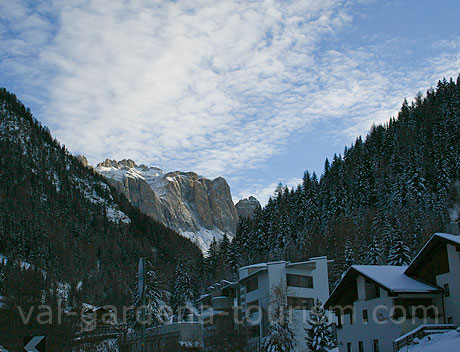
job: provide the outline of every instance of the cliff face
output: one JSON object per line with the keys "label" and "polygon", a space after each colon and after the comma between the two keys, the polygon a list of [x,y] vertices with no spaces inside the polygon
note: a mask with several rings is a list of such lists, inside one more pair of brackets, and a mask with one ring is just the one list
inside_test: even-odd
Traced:
{"label": "cliff face", "polygon": [[231,195],[229,186],[224,178],[219,177],[213,180],[202,177],[193,172],[175,172],[165,173],[159,168],[142,165],[138,166],[131,160],[123,160],[119,162],[107,159],[96,167],[96,171],[104,175],[113,186],[122,193],[136,206],[142,211],[156,220],[194,240],[205,250],[214,236],[219,238],[225,233],[231,237],[235,234],[238,217]]}
{"label": "cliff face", "polygon": [[245,198],[240,200],[235,206],[239,218],[252,218],[254,214],[257,210],[262,208],[261,207],[260,203],[255,197],[251,196],[249,198]]}

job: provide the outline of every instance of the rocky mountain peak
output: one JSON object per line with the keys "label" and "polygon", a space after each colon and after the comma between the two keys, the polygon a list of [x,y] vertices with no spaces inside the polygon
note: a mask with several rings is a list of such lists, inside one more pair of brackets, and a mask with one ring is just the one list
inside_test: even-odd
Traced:
{"label": "rocky mountain peak", "polygon": [[197,242],[202,249],[205,251],[214,237],[220,238],[225,234],[232,238],[235,233],[238,220],[238,215],[232,200],[230,189],[225,179],[221,177],[211,180],[192,172],[176,171],[165,173],[159,168],[142,165],[138,166],[133,160],[127,159],[119,161],[107,159],[96,167],[96,171],[106,177],[110,183],[127,197],[131,202],[147,215]]}
{"label": "rocky mountain peak", "polygon": [[112,167],[117,169],[126,168],[133,168],[138,165],[132,160],[130,159],[124,159],[118,162],[114,159],[115,160],[106,159],[106,160],[98,164],[97,163],[97,167],[103,166],[104,167]]}
{"label": "rocky mountain peak", "polygon": [[257,210],[261,208],[260,202],[254,197],[253,196],[249,196],[248,198],[241,199],[235,206],[237,213],[240,218],[247,217],[252,218],[254,214]]}
{"label": "rocky mountain peak", "polygon": [[84,167],[89,167],[90,165],[87,159],[84,155],[77,155],[75,158],[81,162]]}

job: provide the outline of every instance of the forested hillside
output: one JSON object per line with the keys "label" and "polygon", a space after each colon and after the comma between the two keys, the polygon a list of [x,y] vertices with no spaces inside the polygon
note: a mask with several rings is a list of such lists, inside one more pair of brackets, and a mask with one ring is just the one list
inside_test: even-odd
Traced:
{"label": "forested hillside", "polygon": [[[2,258],[0,268],[0,295],[6,306],[27,305],[56,302],[60,298],[68,298],[67,308],[86,302],[119,306],[131,304],[130,286],[134,284],[139,256],[145,257],[152,263],[165,289],[170,289],[176,266],[187,258],[188,267],[201,268],[202,253],[193,243],[143,214],[110,186],[106,182],[104,178],[83,164],[54,139],[50,134],[13,95],[1,88],[0,93],[0,254]],[[32,326],[24,327],[12,334],[9,330],[20,326],[16,316],[4,318],[0,338],[13,338],[36,333]],[[42,325],[40,329],[51,328]]]}
{"label": "forested hillside", "polygon": [[285,259],[290,260],[300,260],[317,255],[326,255],[333,260],[331,281],[335,282],[342,272],[351,264],[406,264],[429,236],[436,231],[444,231],[448,222],[458,220],[458,214],[455,210],[459,201],[460,155],[460,77],[456,81],[440,81],[435,89],[428,90],[425,95],[418,95],[410,105],[405,100],[397,118],[392,118],[384,125],[374,126],[364,140],[360,136],[352,146],[345,148],[343,155],[335,155],[332,161],[326,160],[323,174],[319,178],[313,173],[305,172],[302,183],[295,189],[289,189],[280,185],[266,206],[251,219],[240,220],[236,236],[224,257],[232,268],[260,261]]}

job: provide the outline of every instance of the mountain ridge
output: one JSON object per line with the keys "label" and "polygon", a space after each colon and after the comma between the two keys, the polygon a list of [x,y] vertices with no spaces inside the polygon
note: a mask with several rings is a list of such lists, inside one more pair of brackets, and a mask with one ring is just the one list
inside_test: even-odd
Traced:
{"label": "mountain ridge", "polygon": [[203,251],[207,250],[213,238],[221,239],[225,234],[231,238],[235,235],[238,215],[232,200],[230,188],[224,178],[220,177],[210,180],[191,171],[187,172],[178,171],[166,172],[157,167],[151,167],[144,165],[137,165],[132,159],[124,159],[120,161],[107,159],[95,166],[95,171],[104,176],[113,187],[126,196],[129,201],[147,215],[169,227],[195,242]]}

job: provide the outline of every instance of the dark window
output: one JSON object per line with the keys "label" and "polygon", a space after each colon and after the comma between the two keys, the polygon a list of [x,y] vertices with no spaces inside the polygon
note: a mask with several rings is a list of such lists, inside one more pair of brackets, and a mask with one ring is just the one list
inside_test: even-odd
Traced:
{"label": "dark window", "polygon": [[347,352],[352,352],[352,343],[348,342],[350,343],[347,343]]}
{"label": "dark window", "polygon": [[[393,318],[399,318],[403,317],[410,318],[414,316],[421,318],[429,317],[434,318],[436,312],[432,302],[432,299],[428,298],[417,298],[403,299],[399,298],[394,300],[395,308]],[[406,314],[404,317],[404,313]]]}
{"label": "dark window", "polygon": [[311,310],[314,304],[314,299],[312,298],[306,298],[292,297],[288,297],[287,302],[288,300],[288,305],[291,309],[302,310]]}
{"label": "dark window", "polygon": [[453,318],[452,317],[448,317],[448,324],[453,324]]}
{"label": "dark window", "polygon": [[365,308],[365,311],[364,309],[362,313],[363,315],[363,322],[366,323],[368,322],[368,312]]}
{"label": "dark window", "polygon": [[444,292],[446,297],[449,297],[450,295],[449,285],[448,284],[444,284]]}
{"label": "dark window", "polygon": [[337,317],[337,328],[341,328],[342,326],[342,316],[340,310],[336,310],[338,311],[335,311],[335,313]]}
{"label": "dark window", "polygon": [[260,332],[259,325],[253,325],[248,328],[248,337],[252,338],[261,336],[260,335]]}
{"label": "dark window", "polygon": [[256,277],[251,279],[246,282],[246,292],[250,292],[258,289],[258,278]]}
{"label": "dark window", "polygon": [[380,352],[379,347],[379,341],[378,339],[374,339],[373,342],[373,352]]}
{"label": "dark window", "polygon": [[287,286],[293,287],[312,288],[313,288],[313,277],[311,276],[297,275],[291,274],[287,274]]}
{"label": "dark window", "polygon": [[364,352],[363,341],[359,341],[358,344],[358,351],[360,352]]}

